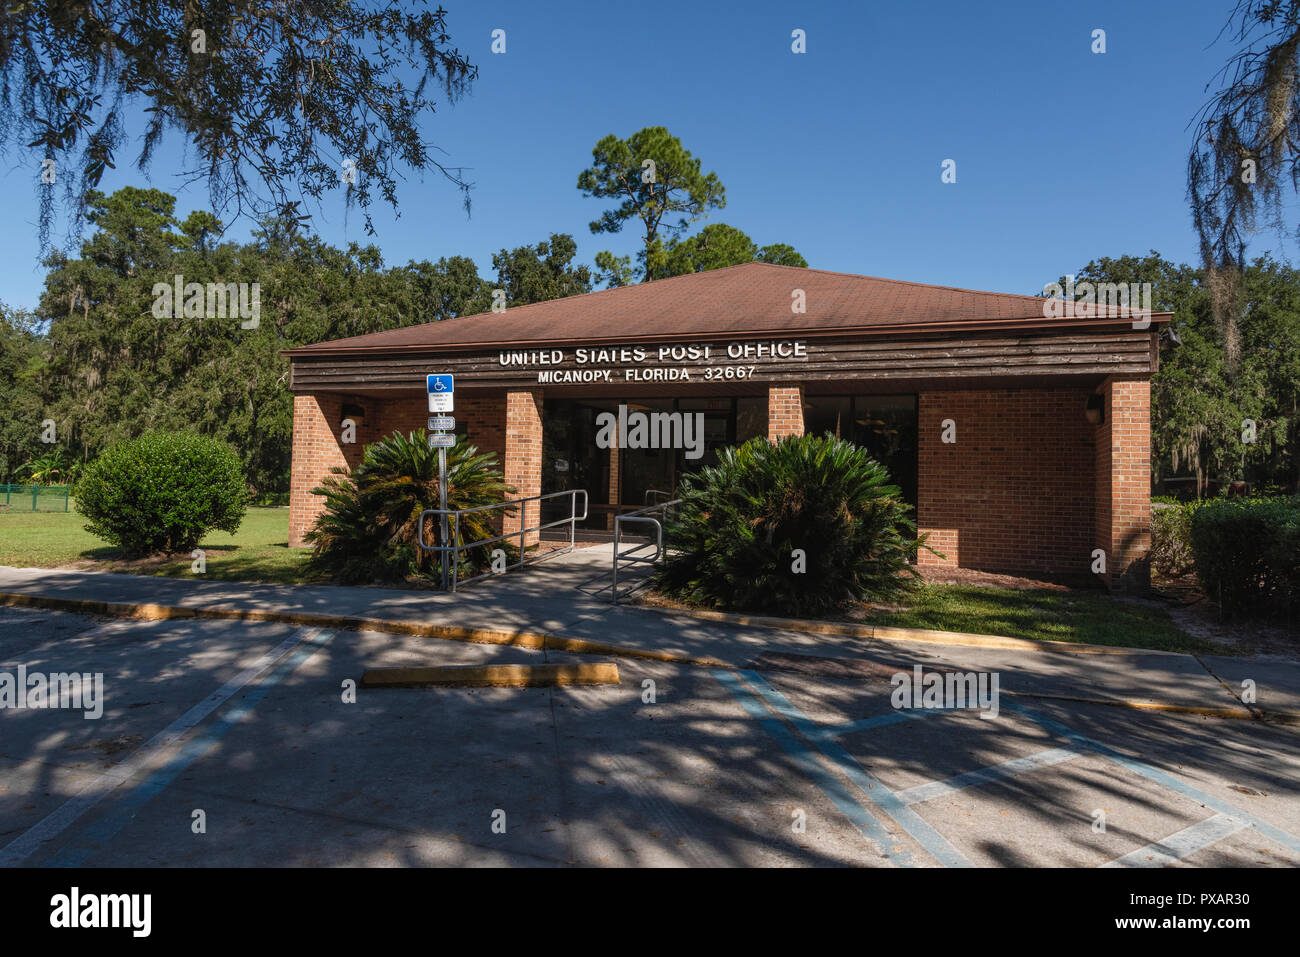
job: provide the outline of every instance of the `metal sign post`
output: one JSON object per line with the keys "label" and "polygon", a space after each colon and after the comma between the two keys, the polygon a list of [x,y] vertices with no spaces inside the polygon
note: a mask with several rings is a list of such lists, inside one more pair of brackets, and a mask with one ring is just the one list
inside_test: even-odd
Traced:
{"label": "metal sign post", "polygon": [[[447,454],[445,446],[438,449],[439,459],[440,499],[440,508],[442,512],[440,516],[440,543],[446,549],[448,532],[447,499],[446,479],[447,471]],[[445,592],[448,587],[448,576],[447,557],[449,553],[445,550],[440,553],[441,586]]]}
{"label": "metal sign post", "polygon": [[[428,437],[429,448],[437,447],[439,452],[440,530],[439,544],[444,548],[439,553],[442,590],[446,591],[449,583],[448,555],[454,553],[448,551],[447,478],[447,448],[454,445],[455,436],[448,431],[431,431]],[[433,413],[450,413],[454,411],[454,376],[450,374],[429,374],[426,379],[428,398],[428,412]],[[431,430],[454,430],[455,419],[447,415],[438,415],[429,417],[428,425]]]}

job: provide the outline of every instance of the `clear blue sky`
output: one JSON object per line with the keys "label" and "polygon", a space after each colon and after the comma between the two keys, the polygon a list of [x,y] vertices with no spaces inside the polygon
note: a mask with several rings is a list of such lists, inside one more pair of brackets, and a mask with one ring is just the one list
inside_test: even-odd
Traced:
{"label": "clear blue sky", "polygon": [[[1158,250],[1173,261],[1195,261],[1196,249],[1184,192],[1190,121],[1205,99],[1205,85],[1233,52],[1227,38],[1215,42],[1232,0],[1158,0],[1073,3],[1045,0],[884,4],[811,2],[493,3],[444,0],[454,41],[481,66],[471,95],[428,119],[424,134],[477,183],[468,220],[456,190],[434,173],[400,186],[401,217],[378,203],[372,207],[378,236],[368,241],[358,211],[345,216],[340,192],[316,212],[316,230],[329,242],[374,241],[389,264],[464,253],[490,278],[491,253],[565,232],[574,234],[584,263],[603,247],[627,254],[638,249],[638,231],[596,236],[587,229],[603,205],[578,193],[575,182],[598,138],[663,124],[726,185],[728,205],[710,218],[742,228],[758,243],[789,242],[817,268],[1007,292],[1030,292],[1097,257]],[[35,164],[11,167],[1,179],[10,201],[0,240],[0,301],[31,308],[42,286],[36,234]],[[100,188],[150,184],[178,195],[180,215],[207,202],[203,188],[180,189],[181,145],[173,133],[144,178],[123,153]],[[793,28],[806,30],[808,53],[795,56],[790,49]],[[507,30],[506,54],[489,53],[493,28]],[[1094,28],[1106,30],[1107,53],[1089,52]],[[957,162],[957,184],[940,183],[941,162]],[[1276,237],[1263,234],[1250,254],[1276,247]],[[229,236],[247,238],[250,223],[232,225]]]}

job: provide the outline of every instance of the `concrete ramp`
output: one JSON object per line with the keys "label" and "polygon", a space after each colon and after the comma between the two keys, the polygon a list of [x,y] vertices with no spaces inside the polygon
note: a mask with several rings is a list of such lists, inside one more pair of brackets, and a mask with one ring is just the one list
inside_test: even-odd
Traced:
{"label": "concrete ramp", "polygon": [[[573,552],[552,555],[501,575],[479,580],[462,586],[456,597],[488,592],[502,600],[509,598],[554,600],[567,594],[582,602],[609,602],[611,598],[613,542],[578,546]],[[649,565],[623,562],[619,570],[620,595],[643,583],[653,571]],[[635,541],[621,543],[623,552],[635,546]],[[653,546],[647,546],[643,553],[647,557],[653,553]]]}

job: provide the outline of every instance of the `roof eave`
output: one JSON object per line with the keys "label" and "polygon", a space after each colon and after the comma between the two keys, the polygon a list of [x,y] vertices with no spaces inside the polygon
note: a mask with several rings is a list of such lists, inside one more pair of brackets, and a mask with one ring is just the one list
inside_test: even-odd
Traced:
{"label": "roof eave", "polygon": [[[751,339],[801,338],[914,336],[950,332],[963,332],[1039,330],[1056,331],[1126,327],[1139,331],[1131,316],[1056,319],[1035,316],[1009,320],[967,320],[832,327],[816,329],[752,330],[725,330],[703,333],[686,333],[682,332],[540,340],[495,340],[464,343],[416,343],[361,345],[322,343],[282,350],[281,354],[291,357],[367,355],[379,352],[398,353],[482,351],[489,350],[631,343],[679,342],[684,340],[706,342]],[[1172,320],[1172,312],[1150,313],[1149,328]]]}

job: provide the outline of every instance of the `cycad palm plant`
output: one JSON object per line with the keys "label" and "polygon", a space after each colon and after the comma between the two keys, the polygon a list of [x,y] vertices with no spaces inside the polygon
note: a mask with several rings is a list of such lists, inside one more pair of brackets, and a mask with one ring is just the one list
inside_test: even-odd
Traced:
{"label": "cycad palm plant", "polygon": [[720,452],[718,463],[686,478],[678,494],[684,499],[667,526],[668,555],[657,579],[661,589],[688,601],[716,607],[792,615],[825,615],[856,601],[896,597],[910,589],[917,575],[911,563],[926,537],[917,538],[907,504],[885,469],[865,449],[831,436],[803,435],[772,444],[762,437]]}
{"label": "cycad palm plant", "polygon": [[[424,430],[403,435],[399,431],[365,448],[362,462],[350,473],[337,467],[314,492],[325,497],[325,510],[304,538],[314,549],[308,564],[315,570],[343,582],[354,583],[428,575],[436,565],[436,554],[418,548],[419,516],[426,509],[439,507],[438,451],[428,448]],[[463,440],[447,451],[447,507],[458,509],[501,503],[516,491],[505,483],[493,453],[483,453]],[[461,543],[492,537],[495,522],[505,509],[462,516],[459,539]],[[438,543],[438,521],[429,521],[425,535],[426,543]],[[479,549],[467,560],[473,568],[485,565],[488,557]],[[495,546],[512,551],[505,542]]]}

